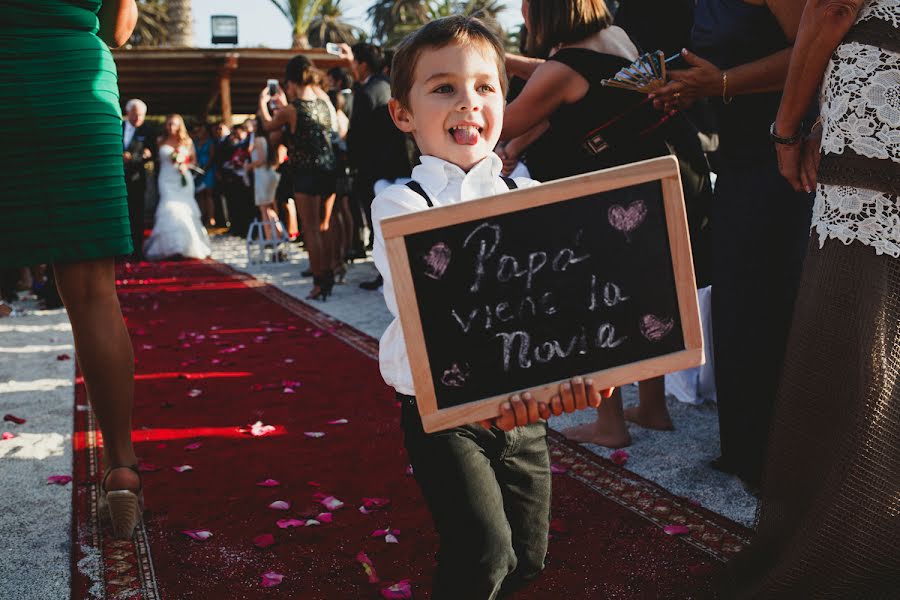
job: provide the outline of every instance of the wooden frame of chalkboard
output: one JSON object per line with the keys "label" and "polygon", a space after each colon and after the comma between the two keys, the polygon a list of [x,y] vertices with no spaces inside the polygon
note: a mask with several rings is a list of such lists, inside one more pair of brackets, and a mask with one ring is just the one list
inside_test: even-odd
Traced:
{"label": "wooden frame of chalkboard", "polygon": [[[381,225],[424,431],[431,432],[498,416],[500,403],[516,392],[530,390],[539,401],[546,401],[558,392],[558,384],[576,375],[591,376],[598,388],[618,386],[703,364],[703,343],[687,224],[677,159],[661,157],[480,199],[383,219]],[[561,314],[574,314],[566,303],[577,297],[579,310],[594,319],[578,333],[532,344],[527,331],[502,330],[507,321],[545,319],[543,340],[570,325]],[[475,237],[488,229],[496,232],[490,247],[484,237],[471,243],[470,255],[475,252],[475,270],[464,270],[468,288],[453,283],[451,262]],[[582,265],[596,273],[612,270],[618,279],[605,282],[590,274],[590,307],[580,290],[589,284],[585,275],[573,280]],[[573,242],[536,251],[538,236],[557,237],[573,227]],[[465,357],[482,355],[488,345],[501,362],[468,364]],[[531,293],[539,277],[555,277],[539,298]],[[513,238],[517,248],[498,250],[502,225],[505,239]],[[489,279],[494,286],[489,304],[474,296],[487,292]],[[504,299],[517,293],[518,313]],[[461,336],[477,329],[480,337]],[[443,371],[433,369],[433,363],[449,367]],[[447,302],[465,303],[463,310]],[[598,352],[612,358],[595,359]],[[661,314],[653,307],[665,306]],[[416,263],[415,278],[410,263]]]}

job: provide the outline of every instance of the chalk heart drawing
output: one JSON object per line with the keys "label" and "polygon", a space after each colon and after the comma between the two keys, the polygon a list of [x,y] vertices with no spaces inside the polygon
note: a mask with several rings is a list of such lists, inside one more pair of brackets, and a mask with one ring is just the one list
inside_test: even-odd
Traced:
{"label": "chalk heart drawing", "polygon": [[466,363],[461,366],[456,363],[453,363],[450,368],[445,370],[441,378],[443,385],[447,387],[460,388],[464,387],[467,379],[470,373],[469,367]]}
{"label": "chalk heart drawing", "polygon": [[668,335],[672,330],[674,326],[674,319],[670,318],[660,318],[651,314],[642,316],[640,324],[640,331],[645,338],[652,342],[658,342]]}
{"label": "chalk heart drawing", "polygon": [[629,234],[638,228],[644,221],[647,215],[647,208],[643,200],[635,200],[626,207],[618,204],[612,205],[608,210],[608,221],[615,229],[625,233],[626,240],[630,241]]}
{"label": "chalk heart drawing", "polygon": [[451,250],[446,244],[442,242],[435,243],[428,253],[422,258],[425,265],[425,270],[424,274],[428,277],[437,280],[441,279],[450,263],[451,255]]}

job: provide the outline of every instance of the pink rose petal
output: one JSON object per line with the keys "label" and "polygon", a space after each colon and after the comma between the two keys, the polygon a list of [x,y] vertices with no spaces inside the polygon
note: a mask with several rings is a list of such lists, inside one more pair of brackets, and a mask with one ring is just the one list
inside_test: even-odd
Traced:
{"label": "pink rose petal", "polygon": [[289,387],[284,387],[283,389],[283,393],[287,393],[285,394],[292,393],[290,394],[295,393],[295,390],[293,388]]}
{"label": "pink rose petal", "polygon": [[683,525],[669,525],[664,527],[664,532],[669,535],[684,535],[690,533],[690,529]]}
{"label": "pink rose petal", "polygon": [[411,464],[408,464],[405,470],[405,475],[409,476],[413,476],[414,472],[413,468]]}
{"label": "pink rose petal", "polygon": [[12,439],[17,436],[10,432],[3,432],[2,435],[2,440],[7,440]]}
{"label": "pink rose petal", "polygon": [[289,358],[285,358],[283,361],[284,364],[291,364],[296,361],[293,360],[295,359]]}
{"label": "pink rose petal", "polygon": [[332,496],[327,496],[320,501],[321,504],[330,511],[333,511],[339,509],[344,506],[343,502]]}
{"label": "pink rose petal", "polygon": [[71,359],[70,355],[66,354],[60,354],[55,358],[59,361],[66,361]]}
{"label": "pink rose petal", "polygon": [[304,435],[311,438],[321,438],[325,436],[325,432],[321,432],[305,431]]}
{"label": "pink rose petal", "polygon": [[314,519],[309,519],[305,521],[304,525],[308,527],[311,526],[316,526],[321,524],[318,520]]}
{"label": "pink rose petal", "polygon": [[562,465],[557,464],[552,462],[551,467],[551,473],[556,474],[562,474],[567,472],[568,468]]}
{"label": "pink rose petal", "polygon": [[378,583],[380,580],[375,570],[374,565],[371,560],[366,554],[367,553],[361,551],[357,554],[356,559],[362,566],[368,578],[368,583]]}
{"label": "pink rose petal", "polygon": [[262,487],[275,487],[280,485],[279,481],[272,479],[266,479],[259,482],[255,485]]}
{"label": "pink rose petal", "polygon": [[187,392],[188,397],[194,398],[198,397],[203,394],[202,390],[198,389],[195,388],[188,391],[188,394]]}
{"label": "pink rose petal", "polygon": [[177,472],[181,473],[194,470],[192,466],[187,464],[182,465],[178,466],[173,466],[172,469]]}
{"label": "pink rose petal", "polygon": [[52,475],[47,478],[47,484],[53,484],[62,486],[67,484],[72,481],[72,477],[68,475]]}
{"label": "pink rose petal", "polygon": [[385,542],[388,543],[398,543],[398,541],[397,537],[393,534],[388,533],[385,537]]}
{"label": "pink rose petal", "polygon": [[275,539],[273,535],[268,533],[256,536],[253,540],[254,545],[260,548],[265,548],[275,544]]}
{"label": "pink rose petal", "polygon": [[339,425],[348,424],[349,422],[346,418],[341,418],[339,419],[332,420],[327,422],[327,424],[332,425]]}
{"label": "pink rose petal", "polygon": [[404,579],[391,586],[382,589],[381,592],[382,597],[391,600],[395,600],[412,599],[412,589],[409,579]]}
{"label": "pink rose petal", "polygon": [[271,503],[268,508],[275,510],[289,510],[291,505],[288,501],[279,500]]}
{"label": "pink rose petal", "polygon": [[155,472],[160,470],[160,467],[152,463],[144,462],[140,462],[137,469],[141,472]]}
{"label": "pink rose petal", "polygon": [[278,586],[282,583],[284,576],[281,574],[271,571],[262,574],[261,585],[266,588]]}
{"label": "pink rose petal", "polygon": [[206,530],[183,530],[182,533],[188,536],[197,541],[205,541],[209,539],[213,535],[210,531]]}
{"label": "pink rose petal", "polygon": [[202,442],[195,442],[184,446],[184,449],[190,451],[196,450],[200,448],[202,446]]}
{"label": "pink rose petal", "polygon": [[[307,485],[309,485],[313,487],[321,487],[321,483],[314,481],[307,481]],[[321,499],[322,498],[318,498],[317,500]]]}
{"label": "pink rose petal", "polygon": [[305,525],[304,521],[296,519],[281,519],[276,522],[278,527],[284,529],[294,527],[301,527]]}
{"label": "pink rose petal", "polygon": [[630,454],[625,450],[615,450],[610,456],[610,460],[617,465],[621,466],[625,464],[628,460],[630,458]]}
{"label": "pink rose petal", "polygon": [[319,513],[316,517],[316,521],[317,520],[323,523],[329,523],[333,522],[333,517],[332,513],[328,512]]}
{"label": "pink rose petal", "polygon": [[17,424],[22,424],[26,423],[26,419],[23,419],[10,414],[6,414],[3,418],[4,421],[8,421]]}

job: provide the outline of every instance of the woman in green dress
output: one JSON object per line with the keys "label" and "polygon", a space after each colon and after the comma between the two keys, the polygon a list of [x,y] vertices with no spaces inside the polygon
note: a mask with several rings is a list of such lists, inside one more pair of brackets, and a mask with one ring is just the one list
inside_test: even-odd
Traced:
{"label": "woman in green dress", "polygon": [[71,321],[77,357],[103,437],[108,470],[102,483],[116,536],[129,538],[141,517],[141,482],[131,438],[131,420],[133,396],[133,352],[115,291],[114,257],[132,252],[122,156],[122,133],[116,68],[108,46],[120,46],[129,38],[137,19],[135,0],[32,0],[3,4],[3,18],[0,22],[0,130],[25,142],[0,146],[0,267],[53,263],[57,286]]}

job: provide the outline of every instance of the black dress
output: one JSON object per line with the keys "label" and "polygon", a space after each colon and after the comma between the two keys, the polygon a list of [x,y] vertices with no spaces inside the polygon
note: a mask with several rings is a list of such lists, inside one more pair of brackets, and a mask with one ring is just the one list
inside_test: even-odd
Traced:
{"label": "black dress", "polygon": [[[716,465],[755,486],[759,483],[777,386],[784,357],[785,345],[810,228],[811,200],[808,194],[795,192],[779,172],[774,148],[767,131],[776,114],[781,96],[780,92],[737,96],[727,105],[719,97],[712,102],[717,113],[720,139],[717,178],[713,204],[712,297],[714,357],[722,454]],[[768,7],[750,5],[741,0],[700,0],[697,4],[692,38],[695,52],[724,70],[768,56],[789,46],[784,34]]]}
{"label": "black dress", "polygon": [[709,215],[711,196],[708,167],[693,125],[681,114],[670,116],[655,109],[644,94],[622,89],[603,86],[601,80],[613,77],[618,70],[632,62],[624,58],[581,48],[563,48],[550,59],[566,65],[584,78],[589,84],[588,92],[577,102],[560,106],[549,118],[550,128],[548,132],[554,143],[554,152],[545,154],[545,162],[538,168],[547,181],[671,154],[678,157],[694,255],[695,274],[699,288],[709,284]]}

